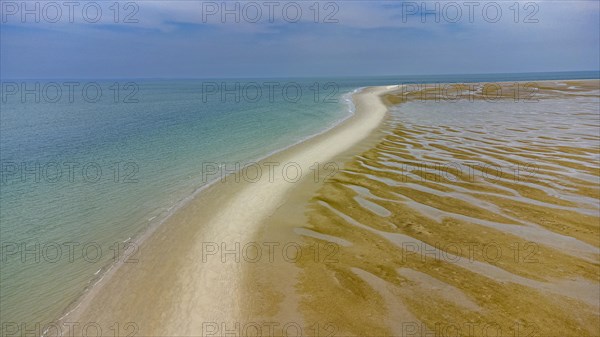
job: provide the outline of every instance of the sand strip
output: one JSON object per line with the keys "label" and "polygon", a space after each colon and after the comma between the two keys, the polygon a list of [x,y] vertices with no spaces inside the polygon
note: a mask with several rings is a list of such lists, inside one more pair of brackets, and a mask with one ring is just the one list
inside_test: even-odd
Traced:
{"label": "sand strip", "polygon": [[[235,249],[237,243],[243,246],[250,242],[263,223],[285,200],[287,193],[301,181],[313,178],[314,172],[311,168],[315,163],[323,163],[350,149],[377,129],[388,111],[379,97],[398,87],[369,87],[354,95],[355,114],[334,128],[261,161],[262,174],[256,182],[250,182],[242,177],[239,182],[229,177],[225,183],[215,183],[178,211],[153,233],[140,247],[136,263],[123,264],[105,277],[103,281],[85,296],[79,307],[64,320],[83,324],[94,321],[107,329],[119,321],[122,326],[128,322],[134,322],[137,335],[180,336],[206,334],[214,327],[226,323],[229,327],[242,319],[240,308],[247,298],[243,286],[242,263],[235,263],[236,253],[224,255],[220,248]],[[131,330],[122,329],[119,334],[130,334]],[[270,172],[264,171],[265,166],[272,168]]]}

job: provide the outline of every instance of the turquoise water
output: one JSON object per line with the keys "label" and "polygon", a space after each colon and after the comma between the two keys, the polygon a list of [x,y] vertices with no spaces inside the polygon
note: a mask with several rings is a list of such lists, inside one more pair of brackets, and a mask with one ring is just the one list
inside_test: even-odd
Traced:
{"label": "turquoise water", "polygon": [[[0,118],[0,167],[3,171],[0,186],[0,239],[2,246],[0,260],[0,322],[35,323],[45,324],[59,317],[116,260],[135,259],[135,247],[127,243],[149,227],[161,221],[187,197],[207,182],[202,175],[204,163],[217,163],[234,167],[233,162],[247,163],[295,143],[323,130],[349,115],[350,107],[344,95],[360,87],[405,83],[503,81],[585,78],[598,78],[598,72],[572,73],[419,76],[330,79],[184,80],[53,80],[2,80],[2,106]],[[38,103],[34,94],[11,94],[15,90],[35,88],[36,82],[40,86]],[[77,82],[71,101],[66,90],[67,83]],[[53,83],[63,89],[59,100],[52,102],[57,95]],[[95,98],[95,87],[102,88],[102,96]],[[81,88],[86,85],[91,88],[83,98]],[[221,97],[222,83],[230,90]]]}

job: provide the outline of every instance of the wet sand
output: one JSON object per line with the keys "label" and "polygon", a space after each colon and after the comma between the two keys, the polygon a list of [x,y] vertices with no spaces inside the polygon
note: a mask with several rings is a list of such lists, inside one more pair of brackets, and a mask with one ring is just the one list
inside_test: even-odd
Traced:
{"label": "wet sand", "polygon": [[[319,325],[321,335],[364,336],[597,336],[600,330],[600,195],[599,148],[600,136],[599,81],[544,81],[535,83],[535,102],[544,109],[561,109],[558,103],[591,98],[594,109],[586,112],[557,110],[557,114],[577,113],[579,117],[552,115],[522,115],[515,123],[503,124],[499,115],[482,124],[444,122],[409,119],[392,114],[383,124],[370,149],[356,152],[345,164],[342,170],[315,191],[313,186],[302,186],[295,191],[297,198],[272,216],[257,240],[304,241],[307,252],[313,247],[322,247],[320,259],[309,253],[293,263],[266,264],[247,267],[248,289],[267,289],[278,296],[267,297],[267,291],[261,291],[247,308],[248,321],[275,320],[282,322],[300,319],[308,336]],[[437,106],[452,112],[451,104],[438,96],[434,87],[419,90],[400,88],[383,97],[390,109],[405,109],[411,104],[425,104],[426,110]],[[487,109],[489,94],[482,85],[457,87],[483,109]],[[501,83],[486,90],[496,89],[499,102],[508,103],[510,109],[516,108],[513,83]],[[282,284],[285,275],[294,275],[293,279]],[[493,168],[505,168],[498,175]],[[528,122],[525,118],[541,118]],[[580,134],[585,127],[589,134]]]}
{"label": "wet sand", "polygon": [[[96,322],[102,327],[108,327],[118,321],[122,326],[132,321],[135,325],[135,335],[148,336],[191,336],[208,335],[215,325],[225,324],[228,329],[244,319],[244,308],[251,304],[252,296],[246,290],[243,272],[248,262],[245,246],[252,241],[268,217],[287,201],[288,192],[301,184],[316,185],[314,164],[319,162],[319,178],[327,174],[325,165],[332,159],[371,135],[385,117],[386,108],[379,97],[389,89],[377,87],[365,89],[354,97],[356,113],[334,128],[261,161],[263,173],[255,182],[256,171],[236,179],[230,175],[226,180],[212,185],[179,210],[144,240],[135,256],[139,261],[121,265],[107,273],[103,280],[86,295],[79,306],[63,320],[70,322]],[[281,247],[272,249],[281,258]],[[237,249],[238,255],[224,252]],[[126,336],[132,330],[120,332]],[[260,247],[268,247],[259,242]]]}
{"label": "wet sand", "polygon": [[[65,320],[98,323],[102,326],[134,322],[138,336],[188,336],[211,335],[395,336],[454,335],[473,336],[595,336],[600,329],[600,283],[599,151],[549,134],[538,134],[536,140],[516,137],[513,144],[485,132],[485,128],[406,122],[385,111],[414,102],[437,101],[432,88],[379,87],[355,95],[356,115],[335,128],[262,161],[282,164],[256,182],[228,180],[205,189],[146,238],[136,256],[140,261],[115,268]],[[542,100],[598,96],[598,81],[537,82],[536,97]],[[525,170],[518,178],[508,177],[484,178],[485,169],[473,168],[469,176],[451,166],[442,171],[418,165],[453,162],[519,166]],[[501,100],[514,100],[510,82],[499,87],[453,87],[471,95],[473,101],[486,101],[491,91]],[[294,162],[303,169],[298,181],[283,178],[282,165]],[[527,125],[498,125],[500,129],[515,128],[511,135],[526,131]],[[597,111],[590,115],[590,128],[599,128]],[[527,174],[531,162],[536,163],[534,175]],[[592,135],[588,141],[600,142],[600,137]],[[320,163],[316,181],[314,163]],[[562,125],[566,136],[570,125]],[[122,329],[121,336],[133,332]]]}

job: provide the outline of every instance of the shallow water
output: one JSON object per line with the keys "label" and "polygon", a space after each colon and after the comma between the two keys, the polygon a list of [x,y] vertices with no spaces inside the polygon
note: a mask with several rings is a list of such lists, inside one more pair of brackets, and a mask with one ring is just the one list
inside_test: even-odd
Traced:
{"label": "shallow water", "polygon": [[[43,102],[21,101],[17,95],[2,103],[0,119],[0,161],[2,165],[2,183],[0,191],[0,237],[2,244],[0,267],[0,322],[45,324],[55,319],[87,289],[91,288],[116,261],[135,262],[137,251],[136,237],[146,229],[157,225],[176,210],[196,190],[219,176],[203,177],[206,163],[224,164],[226,169],[236,169],[235,163],[244,164],[290,145],[330,126],[350,113],[343,95],[359,87],[407,82],[424,83],[435,81],[462,82],[554,78],[597,77],[597,73],[420,76],[341,79],[209,80],[231,86],[273,81],[283,84],[298,83],[304,93],[296,103],[293,96],[275,95],[273,101],[265,94],[254,103],[252,93],[243,93],[240,102],[227,94],[224,103],[218,93],[204,100],[201,80],[152,80],[134,81],[139,90],[136,95],[137,103],[114,102],[110,88],[114,81],[94,81],[106,91],[98,102],[91,103],[76,97],[76,101]],[[382,214],[387,214],[376,201],[364,196],[358,198]],[[589,181],[594,175],[574,168],[570,172]],[[372,177],[385,181],[390,178],[373,173]],[[372,164],[380,170],[388,170],[387,166]],[[580,159],[564,158],[567,162]],[[118,80],[121,86],[127,81]],[[333,87],[324,85],[333,82]]]}
{"label": "shallow water", "polygon": [[[338,263],[318,264],[302,261],[297,264],[303,269],[298,287],[304,299],[301,308],[307,320],[335,321],[340,333],[352,335],[397,335],[418,325],[415,335],[442,334],[452,329],[468,336],[486,335],[486,325],[507,335],[533,333],[537,335],[592,336],[597,334],[600,293],[598,270],[600,263],[600,97],[597,82],[545,83],[537,101],[526,102],[503,98],[492,102],[481,99],[446,101],[431,99],[413,99],[393,107],[383,129],[385,137],[377,146],[355,157],[332,179],[326,182],[309,206],[307,228],[321,235],[306,237],[310,244],[324,240],[350,242],[339,248]],[[318,314],[316,309],[324,306],[337,309]],[[377,322],[403,322],[399,324],[381,324]]]}
{"label": "shallow water", "polygon": [[[156,225],[173,212],[197,189],[236,168],[301,140],[328,127],[349,114],[348,106],[343,95],[355,89],[355,82],[342,83],[329,80],[273,80],[291,87],[289,96],[273,93],[272,98],[266,93],[254,102],[254,94],[239,90],[237,103],[235,94],[227,94],[223,100],[220,94],[206,95],[202,88],[204,81],[138,81],[137,103],[113,102],[109,81],[96,81],[106,94],[97,102],[90,102],[75,96],[74,103],[64,99],[55,104],[42,99],[38,104],[31,95],[24,101],[11,95],[2,106],[0,138],[2,171],[0,230],[2,252],[0,288],[1,321],[44,325],[52,321],[87,288],[93,286],[113,262],[130,260],[134,263],[138,252],[135,238],[148,227]],[[225,83],[231,90],[237,83],[242,88],[250,81],[212,80],[208,82]],[[293,89],[300,86],[303,93],[297,100]],[[207,164],[217,172],[209,176]],[[323,89],[326,83],[333,83],[333,89]],[[36,81],[27,83],[31,89]]]}

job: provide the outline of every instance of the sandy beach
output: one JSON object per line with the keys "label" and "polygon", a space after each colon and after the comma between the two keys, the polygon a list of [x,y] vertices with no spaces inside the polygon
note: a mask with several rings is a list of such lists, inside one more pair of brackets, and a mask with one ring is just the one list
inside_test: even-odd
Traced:
{"label": "sandy beach", "polygon": [[[301,182],[316,185],[313,181],[316,172],[310,168],[316,163],[325,164],[373,134],[384,118],[387,110],[380,97],[393,88],[379,87],[366,89],[354,95],[356,113],[332,129],[274,155],[263,161],[271,163],[272,171],[265,169],[258,180],[255,173],[248,179],[228,177],[225,182],[217,182],[197,195],[193,200],[179,210],[144,241],[136,255],[139,259],[137,263],[122,264],[112,271],[91,291],[87,294],[79,306],[66,317],[64,321],[93,322],[106,322],[101,326],[108,326],[109,322],[134,322],[139,329],[136,334],[146,336],[175,336],[198,335],[199,331],[208,331],[213,323],[233,325],[244,320],[242,309],[248,305],[249,296],[243,282],[244,261],[237,263],[233,254],[223,264],[220,252],[215,255],[207,255],[217,246],[225,245],[226,249],[235,249],[236,244],[244,245],[253,241],[266,219],[285,202],[290,191]],[[282,172],[287,163],[287,172]]]}
{"label": "sandy beach", "polygon": [[[479,124],[436,125],[391,118],[387,110],[437,102],[430,89],[418,90],[394,86],[367,88],[354,95],[355,114],[332,129],[271,156],[202,190],[141,243],[136,263],[123,264],[108,273],[64,321],[97,322],[104,327],[119,321],[122,336],[134,332],[140,336],[257,335],[418,336],[458,329],[468,336],[484,336],[492,328],[506,336],[558,332],[567,336],[592,336],[598,322],[598,247],[597,184],[596,149],[563,140],[527,125],[508,127],[510,133],[503,135],[506,125],[486,131]],[[539,176],[504,177],[484,180],[485,169],[475,169],[481,178],[466,177],[454,166],[442,173],[417,167],[421,163],[443,163],[451,160],[455,163],[475,160],[496,166],[537,164]],[[556,100],[586,99],[598,96],[598,81],[538,82],[539,111],[548,110]],[[472,95],[473,101],[486,105],[485,88],[477,84],[454,89]],[[505,89],[498,97],[512,102],[513,92]],[[594,114],[582,114],[583,124],[595,127],[589,120]],[[569,124],[548,125],[570,133]],[[597,136],[583,135],[582,141],[597,140]],[[530,131],[538,142],[520,135]],[[494,91],[513,84],[500,82]],[[497,254],[490,259],[489,244]],[[436,106],[424,106],[433,112]]]}
{"label": "sandy beach", "polygon": [[600,33],[600,1],[501,1],[497,2],[405,1],[211,1],[177,0],[76,2],[72,1],[0,1],[0,337],[210,337],[600,337]]}

